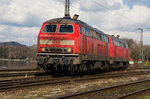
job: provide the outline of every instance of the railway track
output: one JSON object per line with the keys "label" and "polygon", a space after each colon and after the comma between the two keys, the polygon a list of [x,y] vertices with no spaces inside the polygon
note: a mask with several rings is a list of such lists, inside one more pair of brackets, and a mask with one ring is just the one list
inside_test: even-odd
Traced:
{"label": "railway track", "polygon": [[[78,77],[80,78],[64,77],[53,78],[50,76],[44,76],[34,77],[26,78],[16,79],[4,80],[0,80],[0,91],[9,90],[13,90],[13,89],[25,87],[25,88],[31,86],[47,85],[48,84],[57,84],[61,83],[61,84],[65,83],[69,83],[71,81],[77,82],[81,81],[85,81],[99,79],[104,79],[118,77],[123,77],[127,76],[142,75],[142,73],[145,74],[144,72],[139,72],[141,73],[136,72],[133,72],[129,73],[109,73],[96,75],[86,76],[82,78]],[[148,72],[149,73],[150,75],[150,72]]]}
{"label": "railway track", "polygon": [[30,69],[26,68],[28,69],[0,69],[0,72],[17,72],[20,71],[18,72],[22,71],[20,72],[31,71],[37,71],[39,69],[37,68],[32,68]]}
{"label": "railway track", "polygon": [[[150,92],[150,79],[146,80],[144,80],[130,83],[124,84],[119,85],[110,87],[103,88],[99,88],[91,90],[90,90],[83,92],[76,93],[62,96],[54,97],[57,99],[92,99],[90,98],[95,99],[100,99],[98,98],[103,99],[135,99],[140,98],[138,97],[142,95],[141,94],[146,92]],[[139,88],[139,87],[143,87],[144,88]],[[49,97],[48,99],[50,99]]]}
{"label": "railway track", "polygon": [[141,66],[131,66],[126,69],[128,70],[150,70],[150,66],[146,66],[148,67],[144,66],[143,67]]}
{"label": "railway track", "polygon": [[144,72],[150,71],[150,67],[130,67],[125,70],[127,71],[129,72],[130,71],[146,71]]}
{"label": "railway track", "polygon": [[46,73],[41,71],[36,68],[32,68],[34,69],[0,69],[0,76],[1,78],[6,77],[13,77],[18,76],[16,77],[21,76],[35,76],[42,75],[46,75]]}
{"label": "railway track", "polygon": [[[0,77],[9,77],[22,76],[31,76],[34,75],[32,76],[36,75],[34,76],[39,75],[45,75],[47,74],[40,71],[36,68],[32,68],[34,69],[0,69]],[[131,71],[136,69],[137,71],[137,69],[140,70],[150,70],[150,67],[140,67],[136,68],[130,67],[132,68],[127,69],[127,71]]]}
{"label": "railway track", "polygon": [[150,87],[140,90],[132,92],[127,94],[121,95],[118,97],[114,99],[137,99],[142,96],[148,95],[149,96],[150,91]]}
{"label": "railway track", "polygon": [[65,77],[59,78],[60,79],[56,78],[52,78],[51,76],[41,76],[39,77],[24,78],[18,79],[5,80],[1,80],[0,83],[0,91],[5,91],[14,89],[24,87],[35,86],[40,85],[51,84],[65,82],[70,82],[68,81],[67,81]]}
{"label": "railway track", "polygon": [[35,76],[48,75],[44,72],[38,71],[34,71],[28,72],[30,71],[26,72],[19,72],[11,73],[13,72],[9,73],[0,73],[0,77],[2,78],[7,77],[12,77],[25,76]]}

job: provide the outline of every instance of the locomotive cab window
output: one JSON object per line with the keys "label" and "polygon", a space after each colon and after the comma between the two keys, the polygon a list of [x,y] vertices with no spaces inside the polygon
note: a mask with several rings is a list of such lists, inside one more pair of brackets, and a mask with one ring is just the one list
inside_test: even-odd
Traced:
{"label": "locomotive cab window", "polygon": [[73,33],[74,29],[73,31],[73,26],[71,25],[60,25],[59,32],[62,33]]}
{"label": "locomotive cab window", "polygon": [[45,25],[44,30],[43,28],[43,33],[50,33],[48,32],[55,33],[56,31],[57,25],[53,25],[49,24],[50,25]]}

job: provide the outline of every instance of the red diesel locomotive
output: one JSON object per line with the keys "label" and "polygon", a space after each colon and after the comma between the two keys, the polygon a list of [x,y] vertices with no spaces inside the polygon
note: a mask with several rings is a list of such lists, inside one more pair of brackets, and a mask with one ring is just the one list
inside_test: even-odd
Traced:
{"label": "red diesel locomotive", "polygon": [[87,72],[95,70],[107,70],[120,68],[124,68],[128,67],[129,55],[129,50],[126,43],[122,40],[116,37],[108,35],[94,28],[79,20],[66,17],[62,18],[58,18],[46,21],[47,22],[43,23],[42,27],[38,36],[38,64],[40,68],[47,72],[52,72],[50,73],[54,74],[58,72],[61,73],[65,72],[69,72],[72,74],[83,72]]}
{"label": "red diesel locomotive", "polygon": [[126,68],[128,67],[129,57],[129,50],[126,43],[122,40],[116,37],[106,34],[101,31],[94,28],[79,20],[77,20],[78,16],[79,15],[75,15],[74,18],[70,18],[69,9],[70,0],[66,0],[65,13],[65,17],[63,18],[58,18],[46,21],[47,22],[43,23],[42,27],[38,36],[38,46],[37,61],[39,68],[43,69],[44,71],[52,73],[54,75],[57,73],[64,73],[69,72],[72,74],[90,72],[95,70],[100,71],[105,70],[109,70],[122,68]]}

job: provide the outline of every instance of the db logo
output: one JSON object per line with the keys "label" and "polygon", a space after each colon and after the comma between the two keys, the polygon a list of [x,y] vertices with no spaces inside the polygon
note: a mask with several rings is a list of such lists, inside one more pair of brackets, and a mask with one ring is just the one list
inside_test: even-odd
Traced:
{"label": "db logo", "polygon": [[60,41],[58,40],[53,40],[53,44],[55,45],[59,45],[60,43]]}

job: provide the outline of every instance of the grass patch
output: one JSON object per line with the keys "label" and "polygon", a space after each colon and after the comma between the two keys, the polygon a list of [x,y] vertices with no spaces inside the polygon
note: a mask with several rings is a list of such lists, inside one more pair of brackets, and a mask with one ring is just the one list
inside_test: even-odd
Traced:
{"label": "grass patch", "polygon": [[37,97],[43,97],[43,95],[39,94],[38,93]]}
{"label": "grass patch", "polygon": [[150,99],[150,96],[143,96],[145,97],[141,97],[138,99]]}
{"label": "grass patch", "polygon": [[76,83],[72,80],[70,80],[69,84],[71,85],[75,85]]}
{"label": "grass patch", "polygon": [[31,90],[35,91],[39,89],[38,87],[31,88],[33,89]]}

